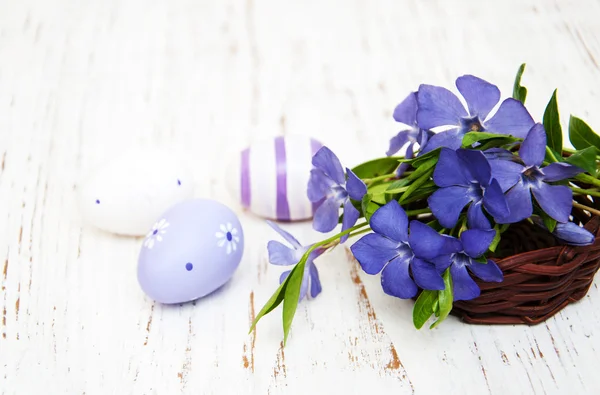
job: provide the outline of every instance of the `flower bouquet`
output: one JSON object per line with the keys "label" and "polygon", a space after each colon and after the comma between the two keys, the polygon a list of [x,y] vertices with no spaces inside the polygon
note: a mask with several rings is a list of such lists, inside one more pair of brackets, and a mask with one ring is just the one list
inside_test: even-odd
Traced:
{"label": "flower bouquet", "polygon": [[[386,156],[346,170],[330,148],[323,147],[315,154],[307,191],[309,199],[320,204],[314,216],[313,228],[320,232],[330,232],[341,223],[341,233],[305,247],[290,234],[275,224],[269,223],[290,246],[274,241],[268,243],[269,261],[275,265],[293,265],[292,269],[282,273],[279,287],[255,318],[251,330],[261,318],[283,302],[283,328],[286,341],[298,303],[308,294],[314,299],[322,290],[315,261],[320,255],[353,236],[363,235],[350,249],[364,271],[372,275],[380,274],[382,290],[387,294],[404,299],[414,299],[413,322],[418,330],[434,315],[433,329],[452,312],[470,323],[536,323],[544,320],[568,304],[584,296],[600,264],[600,242],[594,242],[600,225],[598,205],[600,182],[597,178],[600,138],[581,120],[571,115],[568,132],[574,151],[564,147],[555,90],[545,110],[542,123],[536,123],[524,105],[528,90],[520,84],[525,65],[521,65],[516,76],[512,98],[500,102],[501,94],[496,86],[472,75],[458,77],[456,86],[463,100],[445,88],[423,84],[395,108],[393,118],[404,126],[392,140]],[[393,156],[404,148],[405,156]]]}

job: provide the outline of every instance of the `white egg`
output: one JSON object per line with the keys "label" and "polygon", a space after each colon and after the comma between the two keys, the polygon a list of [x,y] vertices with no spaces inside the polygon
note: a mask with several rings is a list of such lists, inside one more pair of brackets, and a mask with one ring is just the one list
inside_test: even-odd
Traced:
{"label": "white egg", "polygon": [[322,145],[318,140],[309,137],[294,135],[271,138],[256,141],[236,156],[229,166],[227,179],[231,193],[243,206],[259,216],[280,221],[290,221],[310,219],[318,206],[308,200],[307,193],[307,187],[312,167],[312,157]]}
{"label": "white egg", "polygon": [[177,203],[193,197],[193,184],[191,174],[183,161],[172,153],[156,148],[132,150],[98,169],[96,174],[83,181],[79,196],[82,216],[84,221],[100,229],[119,234],[137,236],[146,234],[158,216]]}

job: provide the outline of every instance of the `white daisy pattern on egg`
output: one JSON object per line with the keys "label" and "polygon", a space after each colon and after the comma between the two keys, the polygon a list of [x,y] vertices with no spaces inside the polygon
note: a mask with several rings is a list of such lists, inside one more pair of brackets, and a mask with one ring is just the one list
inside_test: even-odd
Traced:
{"label": "white daisy pattern on egg", "polygon": [[168,231],[165,229],[169,227],[169,223],[164,218],[154,224],[151,231],[147,234],[144,242],[144,246],[149,249],[152,249],[156,242],[159,242],[163,240],[163,235]]}
{"label": "white daisy pattern on egg", "polygon": [[240,241],[238,234],[238,230],[233,227],[231,223],[225,224],[220,224],[220,231],[217,231],[215,235],[218,240],[219,240],[217,244],[220,247],[225,247],[228,255],[233,251],[236,251],[237,245]]}

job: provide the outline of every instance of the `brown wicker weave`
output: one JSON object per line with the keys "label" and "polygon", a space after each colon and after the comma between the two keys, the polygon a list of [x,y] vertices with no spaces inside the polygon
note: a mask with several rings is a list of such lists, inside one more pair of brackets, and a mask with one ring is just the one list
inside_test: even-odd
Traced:
{"label": "brown wicker weave", "polygon": [[[572,214],[574,221],[585,225],[586,229],[596,235],[595,242],[590,246],[575,247],[563,245],[545,230],[526,222],[513,225],[504,233],[496,261],[504,274],[504,281],[500,283],[477,282],[481,289],[481,295],[473,300],[455,302],[452,313],[462,318],[465,322],[473,324],[521,324],[534,325],[544,321],[571,303],[583,298],[591,285],[595,274],[600,267],[600,217],[592,216],[574,207]],[[575,199],[590,207],[598,207],[590,198],[580,196]]]}

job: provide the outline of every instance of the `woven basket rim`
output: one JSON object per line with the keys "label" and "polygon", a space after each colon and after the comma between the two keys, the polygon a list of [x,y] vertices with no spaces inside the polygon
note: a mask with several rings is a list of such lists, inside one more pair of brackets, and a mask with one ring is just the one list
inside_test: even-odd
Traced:
{"label": "woven basket rim", "polygon": [[[596,236],[592,245],[583,246],[555,245],[512,254],[495,260],[504,274],[504,279],[501,283],[487,282],[474,278],[481,290],[481,295],[475,299],[455,302],[452,314],[460,316],[464,322],[475,324],[521,324],[534,325],[544,321],[568,305],[584,297],[592,283],[595,273],[600,269],[600,216],[585,216],[578,215],[576,219],[585,224],[584,228]],[[529,228],[522,226],[512,236],[520,237],[529,230],[537,232],[535,225]],[[539,232],[548,232],[540,227]]]}

